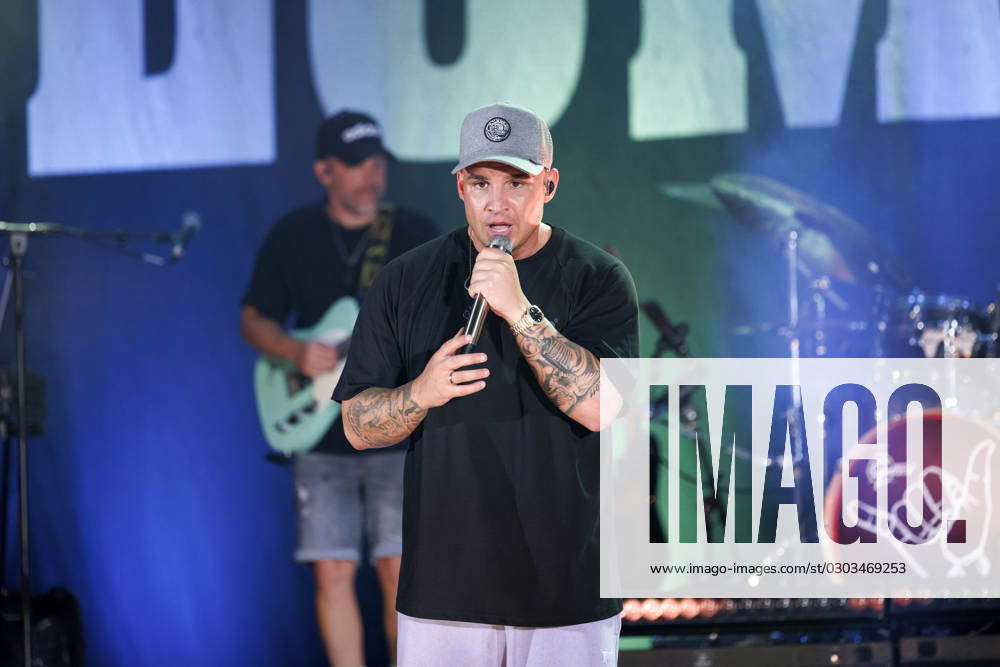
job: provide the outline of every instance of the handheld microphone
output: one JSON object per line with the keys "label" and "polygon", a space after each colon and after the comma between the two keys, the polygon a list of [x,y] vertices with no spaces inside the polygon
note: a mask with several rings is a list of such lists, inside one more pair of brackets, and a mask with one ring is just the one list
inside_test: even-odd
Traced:
{"label": "handheld microphone", "polygon": [[172,257],[175,261],[181,258],[190,240],[201,227],[201,220],[199,215],[193,211],[188,211],[183,215],[182,222],[182,227],[180,231],[174,235],[174,244],[172,248]]}
{"label": "handheld microphone", "polygon": [[[471,353],[475,349],[482,331],[488,310],[488,304],[481,294],[476,296],[465,327],[464,332],[472,336],[472,341],[463,348],[461,354]],[[491,237],[488,247],[501,249],[508,254],[512,254],[512,241],[507,236],[497,235]]]}

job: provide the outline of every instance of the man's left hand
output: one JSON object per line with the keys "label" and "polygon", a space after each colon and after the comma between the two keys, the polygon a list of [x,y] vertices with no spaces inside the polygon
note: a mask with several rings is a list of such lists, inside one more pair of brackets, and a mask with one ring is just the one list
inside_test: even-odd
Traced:
{"label": "man's left hand", "polygon": [[522,292],[516,267],[513,257],[499,249],[486,247],[479,253],[473,269],[468,292],[473,298],[481,293],[493,312],[512,324],[520,319],[530,303]]}

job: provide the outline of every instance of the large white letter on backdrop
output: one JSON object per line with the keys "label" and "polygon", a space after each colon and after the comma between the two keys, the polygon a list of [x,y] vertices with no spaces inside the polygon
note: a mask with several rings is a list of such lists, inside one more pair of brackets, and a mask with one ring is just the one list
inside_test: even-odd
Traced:
{"label": "large white letter on backdrop", "polygon": [[881,122],[989,117],[1000,115],[1000,5],[994,0],[950,0],[946,2],[912,2],[908,0],[889,0],[889,28],[878,48],[878,117]]}
{"label": "large white letter on backdrop", "polygon": [[174,63],[168,72],[144,77],[143,2],[64,2],[60,0],[39,0],[40,50],[40,79],[38,89],[28,103],[29,173],[33,176],[95,172],[267,163],[275,158],[275,112],[273,76],[272,3],[267,0],[176,0],[176,42]]}
{"label": "large white letter on backdrop", "polygon": [[553,125],[566,109],[580,76],[584,52],[587,18],[586,3],[581,0],[554,0],[528,4],[467,2],[464,48],[456,63],[442,66],[431,62],[425,45],[424,2],[310,0],[308,14],[311,66],[316,89],[326,114],[348,107],[371,112],[384,126],[387,143],[400,159],[417,161],[444,161],[457,156],[459,128],[464,115],[476,107],[505,100],[531,108]]}
{"label": "large white letter on backdrop", "polygon": [[794,0],[757,0],[767,46],[786,125],[790,127],[809,127],[834,126],[839,123],[861,9],[861,0]]}
{"label": "large white letter on backdrop", "polygon": [[629,64],[629,99],[630,137],[635,140],[651,140],[746,131],[747,127],[747,90],[745,57],[733,38],[731,0],[644,0],[641,7],[642,19],[640,48]]}

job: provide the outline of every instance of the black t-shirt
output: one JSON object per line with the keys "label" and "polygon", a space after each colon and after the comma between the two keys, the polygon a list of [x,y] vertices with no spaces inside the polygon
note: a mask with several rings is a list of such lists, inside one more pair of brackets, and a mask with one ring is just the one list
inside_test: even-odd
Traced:
{"label": "black t-shirt", "polygon": [[[490,314],[478,345],[491,372],[484,390],[432,409],[414,432],[407,452],[404,491],[403,557],[396,608],[404,614],[423,618],[535,627],[583,623],[610,617],[621,610],[620,600],[599,598],[599,437],[561,412],[542,391],[504,320]],[[469,273],[469,243],[465,227],[423,245],[388,264],[374,284],[355,326],[355,347],[333,396],[341,402],[372,386],[397,387],[419,376],[431,355],[463,325],[471,300],[463,287]],[[638,308],[633,282],[624,264],[590,244],[555,227],[548,242],[536,254],[516,262],[522,290],[564,336],[601,357],[638,357]]]}
{"label": "black t-shirt", "polygon": [[[322,202],[292,211],[277,222],[262,244],[242,304],[254,306],[265,316],[283,325],[298,329],[310,328],[319,322],[333,303],[344,296],[356,297],[360,269],[367,240],[368,228],[348,230],[330,220]],[[428,218],[396,206],[392,233],[388,248],[388,257],[393,258],[436,236],[437,232]],[[358,453],[344,437],[342,423],[339,416],[323,438],[312,451],[342,454]]]}

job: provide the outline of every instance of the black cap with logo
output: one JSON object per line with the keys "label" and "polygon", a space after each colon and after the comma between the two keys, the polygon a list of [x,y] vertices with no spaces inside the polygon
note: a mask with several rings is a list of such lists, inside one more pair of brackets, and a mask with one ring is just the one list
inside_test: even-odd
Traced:
{"label": "black cap with logo", "polygon": [[344,110],[326,119],[320,126],[316,136],[316,160],[332,156],[351,166],[357,165],[372,155],[381,153],[391,160],[396,158],[383,146],[381,130],[377,122],[370,116],[361,112]]}

